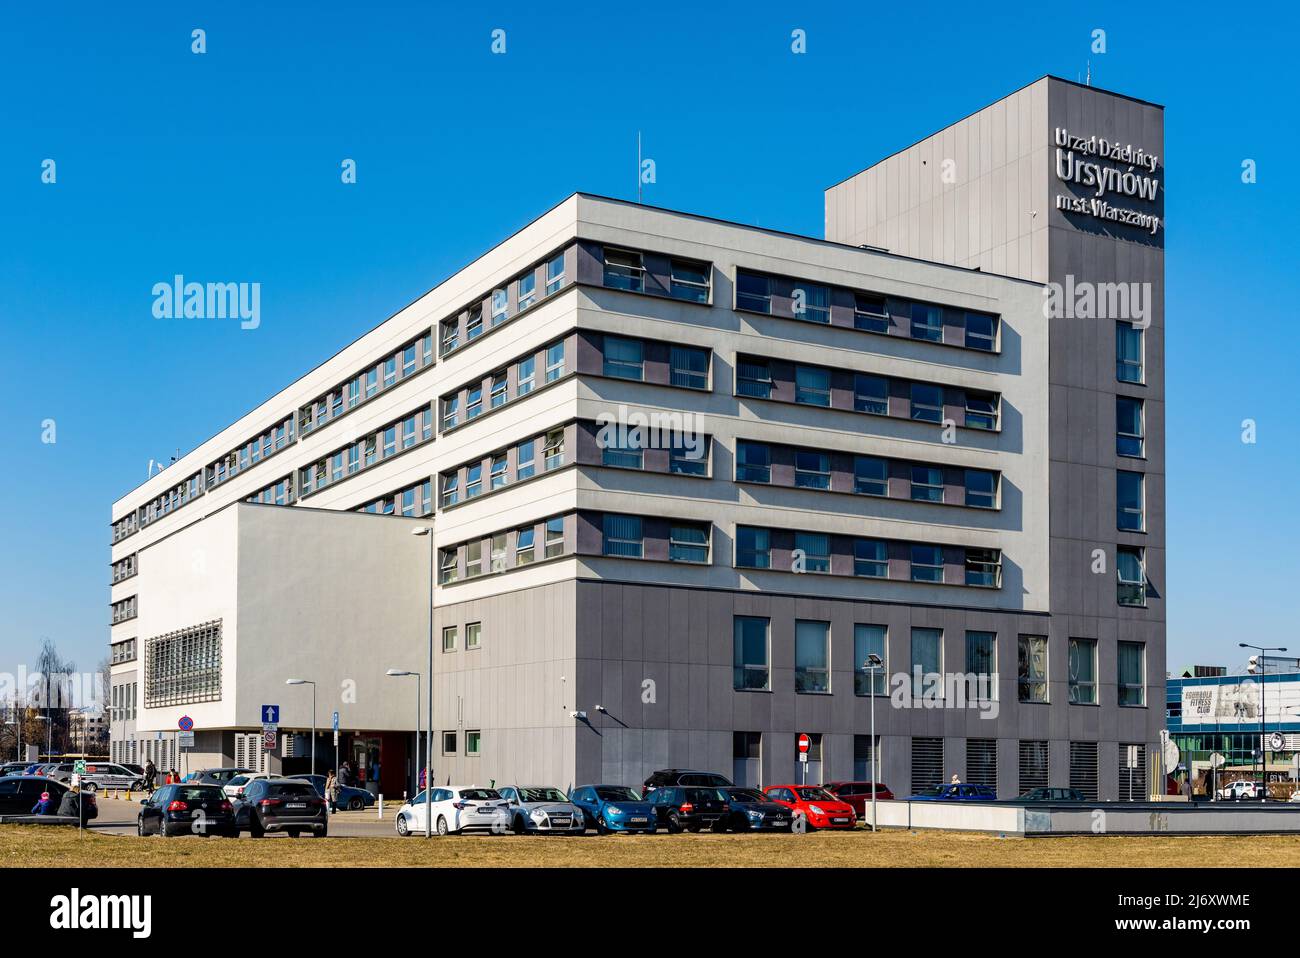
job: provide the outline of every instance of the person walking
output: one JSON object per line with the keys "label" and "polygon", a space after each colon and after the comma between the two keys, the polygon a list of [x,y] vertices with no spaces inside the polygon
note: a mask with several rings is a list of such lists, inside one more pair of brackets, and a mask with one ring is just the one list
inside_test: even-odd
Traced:
{"label": "person walking", "polygon": [[155,790],[157,775],[157,769],[151,759],[147,759],[144,771],[144,784],[146,792],[150,794]]}
{"label": "person walking", "polygon": [[340,783],[333,769],[330,769],[327,775],[325,786],[326,797],[330,813],[337,813],[341,790]]}

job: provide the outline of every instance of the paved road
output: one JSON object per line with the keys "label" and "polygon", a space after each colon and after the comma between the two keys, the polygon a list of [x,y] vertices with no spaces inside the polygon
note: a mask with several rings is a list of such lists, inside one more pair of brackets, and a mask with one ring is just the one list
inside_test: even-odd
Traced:
{"label": "paved road", "polygon": [[[341,811],[331,817],[329,835],[339,837],[398,837],[394,825],[395,814],[401,803],[392,803],[385,801],[383,820],[378,817],[377,807],[355,812]],[[97,801],[100,816],[89,825],[95,832],[117,835],[135,835],[139,802],[100,796]],[[281,835],[271,835],[267,838],[288,838]],[[248,833],[242,833],[240,838],[248,838]]]}

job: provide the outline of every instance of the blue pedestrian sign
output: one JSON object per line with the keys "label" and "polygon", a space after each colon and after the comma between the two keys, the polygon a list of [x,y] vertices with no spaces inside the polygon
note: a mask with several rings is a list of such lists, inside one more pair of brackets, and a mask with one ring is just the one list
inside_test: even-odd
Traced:
{"label": "blue pedestrian sign", "polygon": [[337,710],[333,712],[333,731],[337,732],[339,730],[340,720],[339,712]]}
{"label": "blue pedestrian sign", "polygon": [[280,707],[277,705],[262,705],[261,710],[262,724],[278,725],[279,721]]}

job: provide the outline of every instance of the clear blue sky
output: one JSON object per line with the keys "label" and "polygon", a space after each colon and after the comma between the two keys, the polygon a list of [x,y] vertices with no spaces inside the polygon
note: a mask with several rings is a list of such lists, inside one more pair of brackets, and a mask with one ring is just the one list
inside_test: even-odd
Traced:
{"label": "clear blue sky", "polygon": [[[0,670],[31,659],[44,635],[86,669],[106,652],[110,502],[144,479],[148,459],[188,450],[576,189],[632,197],[638,128],[659,171],[646,202],[815,236],[822,234],[822,189],[873,161],[1049,72],[1076,79],[1091,58],[1094,84],[1167,105],[1168,544],[1169,662],[1239,664],[1238,639],[1292,644],[1298,517],[1284,477],[1299,473],[1296,418],[1283,412],[1297,391],[1297,193],[1291,166],[1300,149],[1293,117],[1295,15],[1123,4],[1027,5],[1023,14],[985,5],[771,4],[369,4],[325,2],[8,5],[0,16],[0,368],[3,372],[0,561]],[[152,318],[150,288],[178,272],[195,279],[262,283],[261,328],[242,332],[234,322],[173,323]],[[1258,420],[1258,444],[1241,444],[1240,421]],[[340,184],[342,159],[358,161],[358,184]],[[790,53],[791,29],[807,30],[808,54]],[[1258,161],[1258,184],[1240,183],[1242,159]],[[507,54],[490,54],[490,31],[507,30]],[[1107,30],[1107,53],[1089,53],[1092,29]],[[193,28],[207,30],[207,54],[190,53]],[[39,182],[43,159],[57,161],[57,185]],[[41,422],[57,420],[57,443],[41,444]]]}

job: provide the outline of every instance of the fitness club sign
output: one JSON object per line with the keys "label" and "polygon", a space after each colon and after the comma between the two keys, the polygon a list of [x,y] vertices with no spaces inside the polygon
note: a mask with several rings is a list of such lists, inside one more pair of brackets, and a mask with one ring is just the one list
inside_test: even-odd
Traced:
{"label": "fitness club sign", "polygon": [[1105,221],[1137,227],[1155,235],[1163,225],[1161,217],[1155,214],[1112,202],[1115,198],[1136,200],[1155,205],[1161,185],[1156,173],[1159,165],[1157,156],[1132,145],[1095,136],[1079,136],[1060,126],[1054,130],[1055,168],[1057,180],[1082,189],[1083,195],[1059,192],[1055,198],[1055,208],[1067,213],[1088,215]]}

